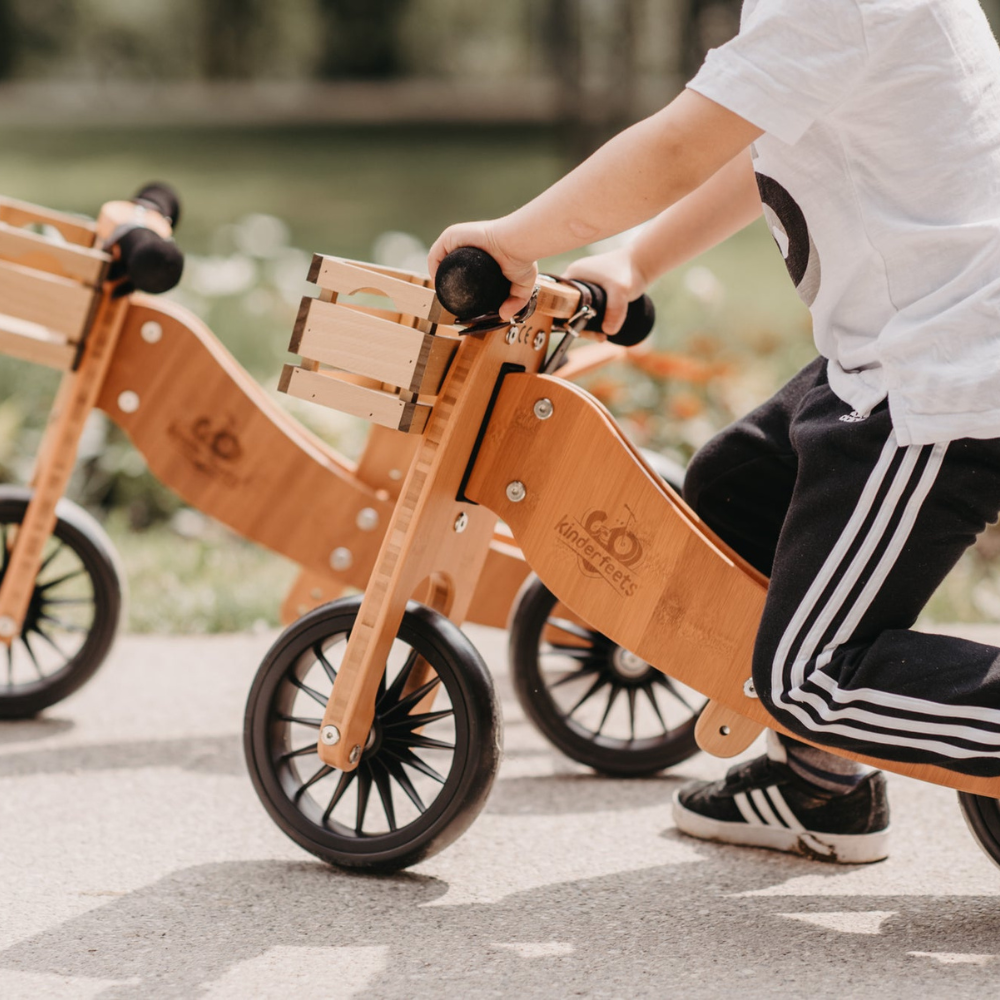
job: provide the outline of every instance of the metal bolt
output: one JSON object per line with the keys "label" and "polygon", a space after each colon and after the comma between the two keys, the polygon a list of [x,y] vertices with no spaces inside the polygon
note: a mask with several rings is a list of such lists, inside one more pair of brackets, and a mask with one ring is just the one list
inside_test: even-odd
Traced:
{"label": "metal bolt", "polygon": [[516,325],[511,325],[505,337],[506,343],[513,344],[517,337],[520,328]]}
{"label": "metal bolt", "polygon": [[535,335],[533,342],[533,349],[537,351],[541,349],[544,343],[545,338],[543,332],[539,331]]}
{"label": "metal bolt", "polygon": [[545,420],[552,416],[554,411],[554,407],[551,400],[547,398],[541,398],[534,402],[533,411],[536,417],[541,420]]}
{"label": "metal bolt", "polygon": [[729,726],[725,725],[721,725],[719,729],[720,735],[724,737],[728,737],[731,731]]}
{"label": "metal bolt", "polygon": [[361,756],[362,750],[361,745],[355,745],[350,752],[348,760],[352,764],[357,763]]}
{"label": "metal bolt", "polygon": [[515,480],[509,483],[506,488],[506,496],[512,502],[520,502],[526,497],[526,489],[523,483]]}
{"label": "metal bolt", "polygon": [[749,698],[758,698],[752,678],[750,678],[745,683],[743,687],[744,694]]}
{"label": "metal bolt", "polygon": [[150,344],[157,343],[162,337],[163,332],[162,327],[158,322],[152,321],[147,321],[140,327],[140,334],[143,340]]}
{"label": "metal bolt", "polygon": [[401,479],[403,475],[402,471],[398,469],[394,468],[388,471],[388,477],[390,480],[397,481]]}
{"label": "metal bolt", "polygon": [[364,531],[372,531],[379,525],[379,516],[377,511],[370,507],[364,507],[358,513],[356,519],[356,523],[359,528]]}
{"label": "metal bolt", "polygon": [[333,725],[327,725],[322,727],[320,736],[321,742],[325,745],[332,746],[338,744],[341,738],[341,734],[338,728]]}
{"label": "metal bolt", "polygon": [[461,533],[466,529],[468,522],[468,514],[462,511],[456,518],[453,526],[456,533]]}
{"label": "metal bolt", "polygon": [[2,616],[0,619],[0,636],[7,637],[13,636],[16,631],[16,622],[9,616]]}
{"label": "metal bolt", "polygon": [[351,567],[353,560],[352,552],[347,547],[338,547],[331,553],[330,560],[331,567],[335,570],[340,571],[344,571]]}
{"label": "metal bolt", "polygon": [[125,390],[119,394],[117,402],[119,407],[123,412],[131,414],[138,410],[140,403],[140,399],[137,393],[131,390]]}

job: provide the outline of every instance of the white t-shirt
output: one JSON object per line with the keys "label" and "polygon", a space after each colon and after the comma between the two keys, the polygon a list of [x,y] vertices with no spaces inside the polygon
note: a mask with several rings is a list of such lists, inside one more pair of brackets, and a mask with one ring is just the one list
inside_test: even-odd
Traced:
{"label": "white t-shirt", "polygon": [[800,294],[811,310],[817,348],[827,359],[832,391],[862,415],[887,396],[899,444],[921,444],[967,437],[1000,438],[1000,52],[977,0],[744,0],[740,35],[710,54],[689,86],[766,131],[752,149],[766,216]]}

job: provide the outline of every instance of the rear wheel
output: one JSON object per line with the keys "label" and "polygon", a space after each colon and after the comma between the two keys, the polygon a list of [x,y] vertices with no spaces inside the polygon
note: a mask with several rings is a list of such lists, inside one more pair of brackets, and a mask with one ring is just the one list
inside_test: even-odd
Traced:
{"label": "rear wheel", "polygon": [[[64,498],[58,503],[56,528],[46,543],[22,629],[9,646],[0,645],[0,718],[28,718],[70,695],[93,675],[109,653],[116,633],[122,606],[122,590],[112,544],[97,522],[82,509]],[[0,581],[6,575],[14,543],[28,507],[32,491],[22,488],[0,487]]]}
{"label": "rear wheel", "polygon": [[972,835],[982,849],[999,868],[1000,866],[1000,800],[964,792],[959,792],[958,797],[961,810]]}
{"label": "rear wheel", "polygon": [[261,665],[247,701],[244,744],[247,762],[256,792],[279,827],[305,850],[336,866],[384,872],[412,865],[446,847],[466,829],[485,804],[499,763],[501,742],[499,708],[488,671],[477,651],[454,623],[421,604],[409,603],[387,663],[377,697],[374,722],[357,768],[346,773],[322,763],[316,748],[323,713],[362,600],[350,597],[324,605],[301,618],[281,634]]}

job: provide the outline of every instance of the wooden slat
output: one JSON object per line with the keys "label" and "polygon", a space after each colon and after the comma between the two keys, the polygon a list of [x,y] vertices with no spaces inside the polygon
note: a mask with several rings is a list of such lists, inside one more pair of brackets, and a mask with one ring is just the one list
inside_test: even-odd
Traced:
{"label": "wooden slat", "polygon": [[436,395],[458,343],[456,338],[428,334],[340,304],[307,297],[303,299],[290,344],[290,351],[346,371],[367,376],[423,395]]}
{"label": "wooden slat", "polygon": [[316,254],[307,279],[323,288],[346,295],[369,291],[382,295],[391,300],[396,309],[403,313],[436,322],[442,311],[433,289],[336,258]]}
{"label": "wooden slat", "polygon": [[38,234],[15,228],[0,221],[0,258],[27,267],[49,272],[93,286],[98,285],[102,280],[106,266],[111,260],[110,255],[94,249],[71,244],[59,244]]}
{"label": "wooden slat", "polygon": [[17,265],[0,261],[0,313],[38,324],[55,332],[65,334],[72,341],[79,341],[91,313],[96,294],[94,290],[69,279],[47,274]]}
{"label": "wooden slat", "polygon": [[306,370],[297,366],[285,365],[279,380],[278,390],[298,398],[313,402],[404,432],[417,433],[422,432],[432,408],[425,404],[406,401],[394,394],[361,386],[339,378],[336,373],[321,373]]}
{"label": "wooden slat", "polygon": [[83,217],[59,212],[10,198],[0,198],[0,221],[14,227],[20,227],[36,223],[50,225],[57,229],[69,242],[86,247],[94,246],[96,231],[96,223]]}
{"label": "wooden slat", "polygon": [[0,314],[0,354],[62,370],[69,370],[73,366],[77,349],[75,345],[68,342],[66,337],[47,330],[42,327]]}

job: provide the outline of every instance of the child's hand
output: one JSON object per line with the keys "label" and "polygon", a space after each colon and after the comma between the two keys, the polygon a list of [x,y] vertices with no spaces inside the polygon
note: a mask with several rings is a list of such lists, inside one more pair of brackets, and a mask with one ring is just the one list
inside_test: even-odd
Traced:
{"label": "child's hand", "polygon": [[428,266],[431,277],[435,277],[439,265],[447,254],[462,246],[476,247],[489,253],[497,262],[511,283],[510,295],[500,308],[499,312],[502,319],[509,320],[527,304],[536,284],[537,267],[534,261],[521,260],[505,250],[498,229],[502,219],[477,222],[461,223],[449,227],[440,235],[431,248],[428,257]]}
{"label": "child's hand", "polygon": [[576,260],[565,271],[563,277],[587,281],[602,287],[606,292],[607,300],[602,329],[605,334],[612,335],[619,331],[624,321],[629,303],[644,292],[647,282],[636,266],[628,247]]}

